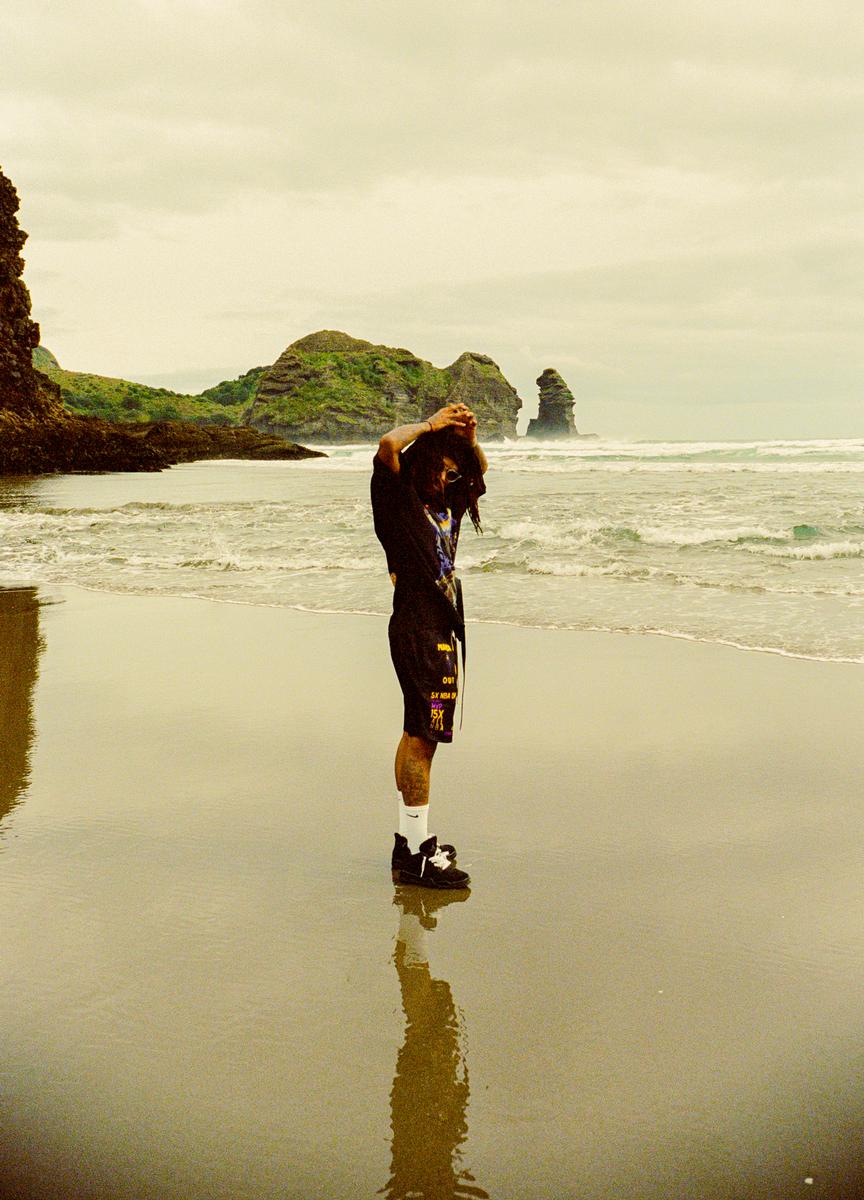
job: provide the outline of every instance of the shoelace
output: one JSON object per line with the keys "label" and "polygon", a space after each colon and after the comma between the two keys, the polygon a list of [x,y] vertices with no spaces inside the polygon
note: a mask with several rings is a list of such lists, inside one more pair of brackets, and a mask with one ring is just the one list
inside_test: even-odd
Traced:
{"label": "shoelace", "polygon": [[434,855],[430,856],[427,861],[436,867],[443,870],[451,865],[451,860],[448,853],[438,846]]}

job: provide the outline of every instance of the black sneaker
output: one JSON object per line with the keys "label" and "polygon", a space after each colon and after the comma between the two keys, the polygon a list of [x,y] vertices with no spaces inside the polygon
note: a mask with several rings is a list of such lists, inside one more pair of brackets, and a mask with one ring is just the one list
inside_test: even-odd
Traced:
{"label": "black sneaker", "polygon": [[[391,856],[391,870],[394,883],[399,883],[398,873],[401,867],[410,860],[411,854],[406,836],[394,832],[394,846]],[[454,866],[456,862],[456,848],[450,844],[441,844],[437,848],[447,854]]]}
{"label": "black sneaker", "polygon": [[422,843],[417,854],[410,854],[400,861],[398,868],[394,870],[394,880],[399,883],[432,888],[451,889],[467,888],[470,883],[470,878],[467,873],[457,868],[445,850],[437,846],[437,839],[434,835]]}

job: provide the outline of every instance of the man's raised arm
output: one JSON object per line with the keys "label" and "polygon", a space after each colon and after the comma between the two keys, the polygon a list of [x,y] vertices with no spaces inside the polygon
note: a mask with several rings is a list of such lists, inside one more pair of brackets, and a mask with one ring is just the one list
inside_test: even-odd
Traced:
{"label": "man's raised arm", "polygon": [[488,462],[484,452],[477,440],[477,422],[476,418],[472,412],[468,411],[468,418],[459,431],[461,435],[465,438],[474,451],[482,473],[485,474],[488,469]]}
{"label": "man's raised arm", "polygon": [[[395,473],[399,473],[400,467],[399,456],[400,452],[422,435],[451,427],[456,431],[465,434],[471,427],[471,421],[476,432],[476,421],[466,405],[460,403],[446,406],[440,409],[428,419],[417,423],[396,427],[381,438],[376,456],[383,464]],[[481,464],[485,464],[485,456],[481,459]],[[482,456],[482,451],[477,447],[478,453]],[[476,433],[473,444],[476,446]]]}

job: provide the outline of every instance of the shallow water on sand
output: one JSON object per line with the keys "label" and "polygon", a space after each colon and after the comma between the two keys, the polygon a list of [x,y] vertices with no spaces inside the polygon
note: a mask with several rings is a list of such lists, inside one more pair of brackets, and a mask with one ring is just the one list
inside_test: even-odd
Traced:
{"label": "shallow water on sand", "polygon": [[859,716],[864,693],[860,670],[667,641],[478,626],[473,634],[465,732],[436,766],[436,809],[475,883],[467,899],[392,888],[387,867],[393,803],[389,761],[401,710],[388,667],[384,621],[155,599],[25,589],[0,594],[3,756],[0,771],[0,1013],[5,1049],[0,1077],[0,1175],[9,1195],[89,1198],[452,1197],[846,1197],[858,1194],[864,1107],[860,1093],[860,999],[864,978]]}

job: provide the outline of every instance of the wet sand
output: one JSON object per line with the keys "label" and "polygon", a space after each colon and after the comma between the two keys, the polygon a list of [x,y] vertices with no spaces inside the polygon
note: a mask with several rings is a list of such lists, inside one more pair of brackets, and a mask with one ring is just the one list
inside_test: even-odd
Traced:
{"label": "wet sand", "polygon": [[864,970],[862,813],[864,670],[660,638],[471,626],[464,731],[435,758],[432,829],[455,844],[474,881],[467,899],[393,888],[388,874],[396,798],[390,769],[402,713],[382,620],[180,600],[109,596],[75,590],[0,592],[0,878],[2,1195],[121,1200],[301,1197],[692,1198],[853,1197],[864,1190],[860,1012]]}

